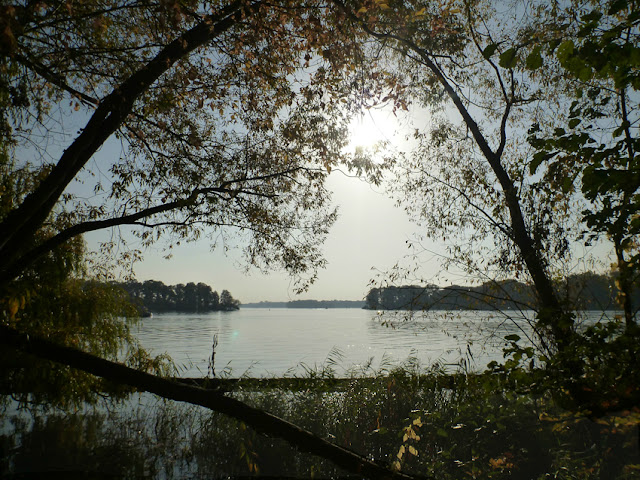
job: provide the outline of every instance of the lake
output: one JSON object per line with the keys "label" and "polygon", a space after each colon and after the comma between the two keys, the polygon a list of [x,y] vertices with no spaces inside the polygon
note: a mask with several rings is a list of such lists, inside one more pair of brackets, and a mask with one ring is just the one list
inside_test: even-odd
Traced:
{"label": "lake", "polygon": [[[233,312],[216,312],[208,314],[160,314],[144,319],[134,331],[143,346],[155,354],[168,353],[179,367],[181,376],[203,376],[207,374],[214,334],[218,341],[215,358],[215,369],[218,376],[226,367],[228,376],[236,377],[247,375],[253,377],[291,375],[303,375],[307,369],[333,368],[337,375],[345,375],[350,368],[362,374],[373,374],[376,370],[412,361],[426,367],[436,362],[453,371],[462,360],[470,370],[482,370],[490,360],[501,360],[505,335],[530,331],[520,312],[512,312],[521,319],[513,321],[493,312],[470,311],[458,312],[430,312],[416,319],[404,320],[402,311],[395,316],[379,316],[378,312],[358,309],[286,309],[248,308]],[[532,318],[532,312],[524,312],[525,316]]]}

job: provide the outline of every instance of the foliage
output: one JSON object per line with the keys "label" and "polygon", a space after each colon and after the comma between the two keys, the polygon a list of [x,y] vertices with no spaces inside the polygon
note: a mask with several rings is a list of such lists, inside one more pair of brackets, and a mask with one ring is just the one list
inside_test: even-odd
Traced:
{"label": "foliage", "polygon": [[368,294],[366,308],[376,310],[477,310],[516,309],[520,310],[530,308],[534,299],[529,286],[515,281],[503,281],[505,282],[488,283],[475,287],[469,287],[453,285],[441,288],[433,285],[421,286],[391,286],[371,289]]}
{"label": "foliage", "polygon": [[529,127],[532,118],[542,121],[547,113],[555,114],[556,86],[547,83],[538,68],[542,55],[533,39],[547,35],[537,22],[552,9],[541,2],[527,2],[527,9],[505,2],[454,0],[436,3],[417,1],[407,2],[369,2],[351,14],[351,19],[375,41],[387,62],[386,68],[404,72],[409,85],[403,92],[407,103],[428,116],[408,139],[413,148],[395,159],[395,175],[389,186],[399,202],[423,229],[425,235],[414,242],[419,250],[422,237],[443,244],[448,253],[443,268],[455,267],[483,282],[515,279],[533,285],[538,311],[538,331],[550,349],[564,348],[575,333],[574,319],[555,287],[554,280],[571,260],[570,242],[579,222],[572,214],[580,198],[549,196],[527,169],[531,154],[523,127]]}
{"label": "foliage", "polygon": [[[303,289],[323,264],[319,247],[336,215],[323,184],[327,174],[342,160],[349,109],[389,101],[399,110],[412,103],[433,113],[428,127],[415,132],[416,149],[398,164],[395,192],[431,238],[448,242],[451,261],[499,282],[515,277],[533,285],[539,309],[537,326],[554,396],[534,393],[538,375],[528,370],[535,353],[511,336],[505,364],[487,375],[425,378],[403,371],[356,383],[338,394],[322,392],[237,392],[235,396],[314,428],[318,434],[382,458],[395,469],[445,477],[575,477],[624,475],[636,468],[637,447],[632,450],[626,434],[638,424],[636,412],[624,412],[602,428],[562,411],[561,406],[594,411],[637,400],[637,362],[631,354],[637,341],[630,291],[637,280],[637,161],[636,157],[637,19],[636,2],[613,1],[599,7],[531,2],[525,9],[484,0],[325,2],[275,1],[100,2],[24,2],[0,7],[0,159],[2,190],[0,194],[0,290],[3,323],[116,359],[130,345],[129,363],[146,370],[160,365],[130,343],[120,293],[84,280],[82,233],[110,227],[132,226],[142,248],[165,237],[171,245],[208,235],[217,244],[241,243],[250,266],[287,269]],[[563,303],[555,276],[571,261],[570,245],[582,219],[590,237],[608,236],[613,240],[626,325],[599,325],[580,333],[570,306]],[[78,400],[105,387],[64,369],[24,368],[32,358],[6,358],[6,388],[21,393],[20,384],[61,386],[25,398],[65,404],[55,393]],[[214,416],[199,431],[228,458],[239,452],[249,474],[264,473],[271,444],[262,450],[254,433],[229,436],[230,420]],[[101,147],[119,144],[120,154],[106,160],[96,155]],[[118,242],[104,243],[105,254],[118,250]],[[225,290],[218,301],[232,305],[232,297]],[[211,451],[193,453],[204,463]],[[358,157],[350,165],[368,171]],[[363,31],[372,44],[357,43]],[[452,105],[459,117],[445,118]],[[527,138],[523,126],[537,125]],[[162,420],[156,430],[173,425]],[[527,139],[540,151],[531,153]],[[572,90],[577,82],[589,87]]]}
{"label": "foliage", "polygon": [[[144,370],[166,371],[167,365],[162,358],[152,358],[138,346],[130,332],[130,327],[138,312],[122,289],[87,277],[84,270],[84,242],[80,236],[64,243],[38,259],[0,294],[0,323],[22,331],[46,337],[58,343],[75,347],[107,358],[124,360],[128,364]],[[128,391],[122,387],[108,384],[100,379],[51,362],[46,362],[24,354],[3,350],[0,355],[3,368],[0,377],[0,391],[9,392],[22,403],[67,408],[99,400],[108,392],[116,399]],[[5,162],[1,166],[3,183],[0,195],[0,220],[4,217],[12,204],[21,198],[37,180],[28,169],[20,169],[11,174]],[[53,218],[46,229],[39,231],[41,236],[55,235],[61,225]]]}
{"label": "foliage", "polygon": [[[399,368],[373,379],[355,378],[327,389],[301,379],[297,388],[248,385],[233,393],[235,397],[272,412],[356,451],[370,455],[416,476],[458,479],[462,476],[477,478],[544,478],[549,475],[559,479],[616,478],[634,478],[639,461],[636,434],[639,417],[636,411],[624,411],[594,420],[563,410],[549,396],[528,392],[533,376],[524,376],[518,384],[510,384],[500,375],[450,375]],[[141,472],[154,476],[205,478],[251,475],[334,478],[345,474],[322,459],[314,458],[289,447],[277,439],[258,435],[240,423],[223,416],[167,403],[155,403],[146,397],[144,408],[114,413],[107,418],[98,412],[83,416],[37,418],[32,425],[17,422],[13,428],[24,438],[22,445],[10,445],[13,469],[2,473],[28,474],[30,466],[19,460],[31,457],[37,449],[44,468],[54,469],[74,451],[74,464],[91,470],[119,451],[123,462],[110,462],[107,469],[130,479]],[[4,436],[2,441],[7,445],[13,437]]]}
{"label": "foliage", "polygon": [[544,179],[549,189],[567,194],[578,189],[589,202],[588,208],[582,211],[582,220],[586,226],[583,235],[588,243],[604,235],[613,243],[620,290],[619,302],[624,311],[627,325],[634,324],[637,306],[632,304],[632,290],[640,275],[637,237],[640,232],[638,220],[640,179],[637,152],[640,146],[637,125],[639,113],[637,93],[640,86],[638,67],[640,63],[639,28],[640,16],[635,2],[612,1],[593,6],[588,5],[576,11],[576,20],[552,25],[561,32],[572,31],[572,36],[563,35],[545,48],[555,55],[563,74],[569,81],[567,105],[570,101],[569,114],[565,124],[545,125],[534,124],[529,132],[531,145],[537,149],[530,166],[532,173],[544,166]]}
{"label": "foliage", "polygon": [[221,294],[212,290],[210,286],[203,283],[196,284],[192,282],[170,286],[158,281],[148,280],[142,283],[133,281],[122,284],[122,288],[130,295],[133,301],[147,311],[156,313],[165,312],[196,312],[200,313],[223,310],[224,311],[235,310],[239,309],[239,301],[235,300],[227,290],[223,290]]}
{"label": "foliage", "polygon": [[[418,286],[412,285],[377,287],[370,289],[367,295],[365,308],[375,310],[515,310],[532,309],[535,305],[535,297],[530,285],[513,280],[487,282],[477,286],[461,286],[453,285],[440,288],[434,285]],[[567,276],[557,288],[567,300],[568,304],[577,310],[590,310],[599,311],[616,310],[619,305],[616,301],[620,294],[617,277],[611,274],[606,275],[589,272]],[[636,287],[632,293],[633,304],[638,304],[640,292]]]}
{"label": "foliage", "polygon": [[[3,145],[10,145],[13,165],[43,174],[30,190],[29,202],[16,202],[1,226],[2,283],[17,277],[32,261],[68,238],[82,233],[122,225],[132,226],[140,249],[164,237],[170,255],[170,246],[208,236],[216,247],[243,247],[247,263],[264,269],[283,268],[293,275],[302,289],[324,263],[318,248],[336,216],[323,182],[330,169],[343,159],[348,109],[341,106],[350,98],[342,73],[358,50],[349,31],[338,29],[329,36],[327,24],[338,25],[341,17],[321,2],[310,2],[300,9],[297,2],[223,2],[117,2],[109,1],[75,3],[59,8],[57,4],[22,2],[3,8],[2,65],[0,83],[3,105]],[[33,243],[33,238],[50,212],[64,227],[56,236]],[[118,237],[101,245],[107,256],[122,247]],[[109,158],[95,156],[102,146],[107,145]],[[136,257],[129,252],[124,265]]]}
{"label": "foliage", "polygon": [[[342,5],[352,20],[376,42],[388,68],[404,72],[408,85],[401,98],[430,115],[409,139],[415,146],[395,160],[395,178],[390,182],[391,191],[425,232],[413,243],[419,251],[422,237],[443,244],[448,252],[443,268],[455,267],[485,283],[515,279],[533,285],[538,313],[536,329],[549,353],[568,348],[577,333],[573,306],[563,295],[560,279],[577,264],[571,244],[582,235],[590,242],[607,237],[617,258],[616,279],[627,324],[632,324],[635,313],[630,299],[638,277],[635,272],[637,167],[635,155],[636,107],[638,13],[635,2],[618,1],[557,4],[533,1],[521,6],[512,3],[485,1],[414,2],[365,2],[359,10],[346,1]],[[545,172],[538,168],[545,161]],[[565,121],[569,128],[559,128]]]}
{"label": "foliage", "polygon": [[[350,18],[376,42],[389,68],[404,72],[412,84],[403,91],[405,100],[430,115],[409,139],[415,147],[396,159],[391,191],[424,231],[424,236],[411,243],[420,252],[423,237],[445,245],[448,255],[443,268],[453,267],[475,277],[480,285],[501,285],[512,278],[531,286],[537,315],[534,329],[538,353],[511,337],[502,369],[517,377],[527,363],[542,360],[551,380],[544,387],[568,394],[564,401],[573,408],[602,411],[598,403],[637,405],[637,364],[624,353],[635,341],[635,308],[632,299],[638,285],[637,260],[637,132],[638,10],[636,2],[534,2],[453,1],[441,2],[367,2],[359,9],[352,8]],[[617,260],[611,279],[616,281],[617,304],[624,312],[627,330],[621,333],[616,323],[583,330],[574,311],[582,301],[568,275],[577,265],[572,246],[581,237],[588,246],[595,241],[610,247]],[[383,306],[386,294],[394,307],[437,304],[442,290],[392,287],[404,283],[394,269],[384,286],[370,292],[371,305]],[[459,292],[468,296],[478,294],[474,286]],[[629,382],[619,381],[618,374],[624,370]]]}
{"label": "foliage", "polygon": [[[548,383],[550,388],[563,393],[558,395],[558,400],[567,408],[577,411],[581,411],[594,416],[602,416],[604,412],[630,409],[637,406],[640,398],[639,378],[640,365],[634,351],[638,341],[640,332],[635,328],[630,328],[619,320],[606,323],[599,322],[594,325],[589,325],[578,340],[572,346],[573,348],[550,362]],[[580,377],[571,371],[572,366],[580,363]]]}

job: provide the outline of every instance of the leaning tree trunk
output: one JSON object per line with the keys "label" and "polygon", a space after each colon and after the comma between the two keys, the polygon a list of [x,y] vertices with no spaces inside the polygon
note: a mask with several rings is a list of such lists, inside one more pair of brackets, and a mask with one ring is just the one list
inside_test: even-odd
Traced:
{"label": "leaning tree trunk", "polygon": [[419,61],[438,81],[454,104],[484,157],[497,178],[504,196],[504,201],[509,213],[511,239],[519,250],[523,261],[532,279],[540,305],[538,320],[543,328],[551,333],[553,342],[559,350],[563,350],[570,342],[573,337],[573,315],[562,307],[540,252],[536,248],[524,218],[514,182],[505,168],[502,160],[502,156],[506,143],[506,126],[513,104],[513,92],[510,97],[505,90],[504,95],[505,107],[502,115],[499,146],[494,150],[483,134],[479,126],[466,107],[456,90],[428,50],[422,48],[410,39],[391,33],[381,33],[376,31],[368,24],[362,20],[340,0],[332,0],[341,10],[371,36],[386,41],[391,40],[399,43],[419,57]]}
{"label": "leaning tree trunk", "polygon": [[60,345],[35,335],[21,333],[7,326],[0,326],[0,343],[6,348],[11,348],[72,367],[116,383],[133,387],[139,391],[149,392],[167,399],[198,405],[234,418],[262,433],[284,439],[297,449],[322,457],[353,474],[376,480],[410,480],[414,477],[390,470],[352,451],[329,442],[287,421],[218,392],[159,377],[115,363],[70,347]]}

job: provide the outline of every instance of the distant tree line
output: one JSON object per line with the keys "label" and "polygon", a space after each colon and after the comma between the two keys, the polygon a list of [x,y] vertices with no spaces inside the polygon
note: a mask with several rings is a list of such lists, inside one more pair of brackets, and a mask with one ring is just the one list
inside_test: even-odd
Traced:
{"label": "distant tree line", "polygon": [[162,281],[149,280],[141,283],[136,281],[128,282],[121,284],[136,304],[146,311],[155,313],[172,312],[204,313],[214,311],[230,311],[239,309],[240,302],[232,297],[228,290],[223,290],[220,295],[209,286],[203,283],[196,283],[190,282],[186,284],[166,285]]}
{"label": "distant tree line", "polygon": [[[421,310],[426,309],[449,310],[461,310],[465,309],[488,310],[499,309],[510,310],[531,308],[535,303],[535,291],[531,286],[512,279],[499,282],[488,282],[478,286],[459,286],[455,285],[444,287],[433,285],[418,286],[414,285],[373,288],[367,294],[364,308],[375,310]],[[620,308],[618,301],[620,295],[615,276],[588,272],[569,276],[563,284],[556,286],[560,294],[574,310],[611,310]],[[640,291],[636,289],[633,296],[633,302],[636,309],[640,306]]]}
{"label": "distant tree line", "polygon": [[337,300],[297,300],[288,302],[287,303],[286,308],[362,308],[363,302],[361,301]]}
{"label": "distant tree line", "polygon": [[244,304],[243,307],[250,308],[325,308],[363,308],[364,302],[361,300],[357,301],[347,300],[293,300],[295,301],[281,302],[275,302],[265,301],[254,303]]}

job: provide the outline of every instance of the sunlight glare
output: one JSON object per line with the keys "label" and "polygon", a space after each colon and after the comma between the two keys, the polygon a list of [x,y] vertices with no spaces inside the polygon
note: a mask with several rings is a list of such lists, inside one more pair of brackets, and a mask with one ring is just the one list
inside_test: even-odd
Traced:
{"label": "sunlight glare", "polygon": [[366,149],[372,147],[379,142],[390,141],[396,133],[397,127],[397,121],[391,112],[371,109],[358,116],[351,122],[350,129],[350,141],[348,145],[348,150],[352,152],[360,147]]}

